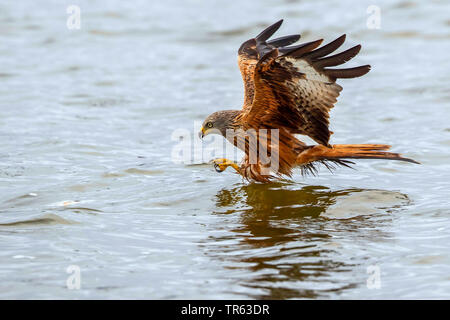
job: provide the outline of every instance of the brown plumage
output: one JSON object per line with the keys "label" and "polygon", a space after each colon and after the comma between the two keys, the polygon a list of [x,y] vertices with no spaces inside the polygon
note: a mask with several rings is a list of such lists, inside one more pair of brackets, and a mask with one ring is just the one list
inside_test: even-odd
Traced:
{"label": "brown plumage", "polygon": [[[366,65],[353,68],[329,68],[343,64],[358,54],[361,49],[360,45],[332,55],[345,41],[345,34],[320,48],[322,40],[291,46],[301,35],[292,35],[270,40],[269,39],[279,28],[283,19],[263,30],[258,36],[243,43],[238,51],[238,63],[244,83],[245,96],[242,110],[220,111],[212,114],[204,121],[201,136],[215,132],[224,136],[232,143],[245,152],[245,157],[240,167],[227,161],[216,162],[222,172],[230,164],[243,176],[249,180],[266,182],[277,176],[285,175],[290,176],[294,167],[299,166],[303,173],[317,173],[316,164],[324,164],[329,170],[334,169],[336,165],[348,166],[353,163],[345,159],[384,159],[399,160],[417,163],[416,161],[385,151],[391,146],[374,144],[350,145],[330,145],[329,112],[336,102],[342,87],[336,83],[336,79],[360,77],[370,71],[370,66]],[[308,146],[296,138],[296,134],[308,135],[319,145]],[[276,161],[276,166],[270,163]]]}

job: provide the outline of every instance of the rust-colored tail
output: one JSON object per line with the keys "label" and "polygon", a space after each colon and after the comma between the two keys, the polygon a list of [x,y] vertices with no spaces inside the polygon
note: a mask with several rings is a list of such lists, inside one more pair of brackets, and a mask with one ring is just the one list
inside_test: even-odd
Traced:
{"label": "rust-colored tail", "polygon": [[418,164],[420,163],[412,159],[402,157],[399,153],[386,152],[390,147],[389,145],[375,144],[349,144],[347,145],[341,144],[339,145],[334,145],[330,148],[322,145],[318,145],[312,146],[308,149],[300,153],[297,158],[297,165],[305,165],[315,161],[325,161],[327,160],[334,161],[342,159],[383,159],[404,161]]}

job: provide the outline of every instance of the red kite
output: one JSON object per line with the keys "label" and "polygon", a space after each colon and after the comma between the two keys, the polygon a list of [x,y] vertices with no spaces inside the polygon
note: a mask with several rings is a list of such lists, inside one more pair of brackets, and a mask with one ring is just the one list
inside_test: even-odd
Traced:
{"label": "red kite", "polygon": [[[283,19],[263,30],[258,36],[243,43],[238,51],[238,63],[244,83],[245,96],[242,110],[228,110],[215,112],[206,118],[199,134],[201,138],[211,133],[220,134],[246,153],[240,165],[226,159],[214,159],[216,170],[222,173],[229,165],[249,181],[267,182],[283,175],[291,176],[293,167],[300,167],[303,174],[317,174],[317,164],[322,164],[331,170],[340,165],[348,167],[353,163],[347,159],[381,159],[398,160],[419,163],[395,153],[386,152],[391,146],[383,144],[346,144],[330,145],[329,112],[336,102],[342,87],[335,82],[340,78],[354,78],[362,76],[370,71],[370,66],[366,65],[352,68],[329,68],[343,64],[358,54],[361,48],[360,44],[331,56],[345,41],[345,34],[321,47],[322,39],[294,46],[290,46],[299,40],[300,35],[291,35],[269,40],[282,24]],[[307,145],[296,138],[296,134],[306,135],[313,139],[318,145]]]}

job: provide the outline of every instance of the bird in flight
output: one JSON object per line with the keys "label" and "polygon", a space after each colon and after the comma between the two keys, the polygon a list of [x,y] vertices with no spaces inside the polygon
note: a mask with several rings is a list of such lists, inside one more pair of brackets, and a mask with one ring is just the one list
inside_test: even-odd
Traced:
{"label": "bird in flight", "polygon": [[[338,166],[350,167],[354,163],[348,159],[380,159],[397,160],[418,163],[414,160],[402,157],[399,153],[386,152],[391,146],[384,144],[342,144],[330,145],[329,112],[336,102],[342,87],[336,83],[336,79],[361,77],[369,71],[371,66],[367,65],[350,68],[329,68],[343,64],[358,54],[361,48],[360,44],[331,56],[345,41],[345,34],[321,47],[322,39],[297,45],[291,45],[299,40],[300,35],[290,35],[270,40],[269,39],[279,28],[284,20],[280,20],[267,28],[254,38],[245,41],[238,50],[238,64],[243,79],[245,94],[242,110],[226,110],[214,112],[206,118],[199,133],[200,139],[209,134],[220,134],[245,153],[243,161],[239,164],[224,158],[213,160],[216,170],[221,172],[230,166],[249,181],[266,182],[285,176],[291,177],[294,168],[299,166],[302,174],[317,174],[317,165],[323,165],[331,171]],[[315,141],[317,145],[308,145],[297,138],[297,134],[306,135]]]}

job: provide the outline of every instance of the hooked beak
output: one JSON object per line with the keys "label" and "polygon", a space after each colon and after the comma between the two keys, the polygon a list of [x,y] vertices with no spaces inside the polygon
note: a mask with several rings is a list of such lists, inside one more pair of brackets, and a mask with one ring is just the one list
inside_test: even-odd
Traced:
{"label": "hooked beak", "polygon": [[198,134],[200,139],[202,139],[205,135],[205,131],[206,131],[202,126]]}

